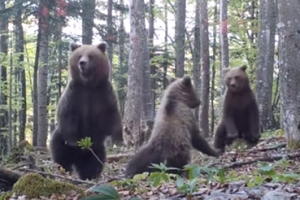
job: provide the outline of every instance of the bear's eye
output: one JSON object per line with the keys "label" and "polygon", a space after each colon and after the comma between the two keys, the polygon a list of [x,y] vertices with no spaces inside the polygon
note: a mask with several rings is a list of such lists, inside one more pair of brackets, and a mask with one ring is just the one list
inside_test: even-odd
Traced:
{"label": "bear's eye", "polygon": [[92,60],[93,59],[93,55],[88,55],[89,60]]}
{"label": "bear's eye", "polygon": [[236,76],[233,78],[238,79],[239,79],[239,76]]}

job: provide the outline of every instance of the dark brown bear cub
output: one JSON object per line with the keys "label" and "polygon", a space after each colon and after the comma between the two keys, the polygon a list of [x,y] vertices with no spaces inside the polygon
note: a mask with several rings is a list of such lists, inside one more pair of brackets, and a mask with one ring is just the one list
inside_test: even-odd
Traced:
{"label": "dark brown bear cub", "polygon": [[[164,92],[161,104],[155,118],[154,125],[150,138],[146,145],[144,145],[132,159],[127,166],[125,174],[126,177],[131,177],[137,174],[145,172],[151,172],[155,170],[152,167],[151,163],[159,164],[166,161],[166,167],[175,167],[181,169],[185,165],[189,163],[191,158],[190,152],[193,147],[202,152],[208,155],[217,157],[218,153],[212,149],[206,140],[200,135],[196,120],[194,115],[192,109],[198,107],[200,103],[200,101],[196,94],[195,90],[188,75],[183,77],[184,78],[172,79]],[[176,173],[180,171],[170,171]]]}
{"label": "dark brown bear cub", "polygon": [[216,130],[214,138],[214,147],[223,153],[225,150],[225,146],[232,144],[233,141],[238,138],[243,138],[249,145],[254,146],[258,143],[261,135],[260,131],[260,127],[258,106],[256,101],[255,96],[250,86],[249,80],[246,72],[247,66],[242,66],[240,67],[232,68],[228,68],[224,70],[224,79],[227,88],[225,94],[223,104],[223,111],[221,120]]}
{"label": "dark brown bear cub", "polygon": [[[102,43],[98,45],[81,45],[72,44],[71,47],[72,52],[69,59],[69,67],[70,79],[67,86],[60,98],[58,104],[57,116],[58,124],[51,137],[50,146],[52,157],[55,162],[59,164],[67,171],[72,171],[73,164],[81,179],[91,179],[97,177],[102,171],[106,156],[104,141],[107,136],[111,136],[114,143],[118,143],[123,142],[121,117],[119,113],[116,97],[109,79],[109,75],[110,63],[106,54],[106,44]],[[92,149],[102,163],[100,163],[94,155],[89,150],[83,150],[77,145],[77,141],[86,137],[90,137],[92,141]]]}

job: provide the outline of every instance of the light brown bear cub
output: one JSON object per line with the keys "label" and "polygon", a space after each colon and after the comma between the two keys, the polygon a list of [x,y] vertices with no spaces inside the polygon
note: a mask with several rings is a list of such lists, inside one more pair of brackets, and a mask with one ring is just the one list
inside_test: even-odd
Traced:
{"label": "light brown bear cub", "polygon": [[[169,84],[164,92],[161,104],[155,118],[154,125],[150,138],[146,145],[142,146],[137,153],[132,159],[127,166],[125,174],[126,177],[131,177],[137,174],[145,172],[151,172],[155,170],[151,167],[151,163],[159,164],[166,161],[166,167],[173,167],[181,169],[185,165],[189,163],[191,158],[190,152],[192,148],[194,148],[208,155],[216,157],[219,155],[200,134],[195,117],[192,110],[200,105],[200,101],[196,93],[189,76],[184,76],[183,78],[171,79]],[[178,173],[178,170],[172,170],[171,173]]]}
{"label": "light brown bear cub", "polygon": [[256,101],[255,96],[250,86],[249,79],[246,72],[247,66],[243,66],[239,67],[233,68],[228,68],[224,70],[224,81],[226,85],[226,90],[223,103],[223,107],[222,116],[219,124],[216,130],[214,138],[214,147],[223,153],[225,150],[225,146],[232,144],[233,141],[238,138],[243,138],[249,145],[254,146],[258,143],[261,135],[260,130],[259,113],[258,106]]}

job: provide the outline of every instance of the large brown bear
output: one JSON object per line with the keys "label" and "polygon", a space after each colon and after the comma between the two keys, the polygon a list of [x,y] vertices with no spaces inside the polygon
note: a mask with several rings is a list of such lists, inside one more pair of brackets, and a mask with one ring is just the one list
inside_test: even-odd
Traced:
{"label": "large brown bear", "polygon": [[[72,166],[74,165],[81,179],[91,179],[96,177],[103,171],[103,164],[106,159],[106,155],[104,141],[107,136],[111,136],[114,143],[119,143],[123,142],[121,117],[118,108],[116,96],[113,90],[112,85],[109,80],[109,75],[110,63],[106,53],[106,43],[101,43],[98,45],[83,45],[71,44],[71,50],[72,52],[69,59],[69,67],[70,79],[58,103],[58,107],[57,116],[58,124],[52,135],[50,143],[50,147],[53,160],[60,165],[67,171],[72,171]],[[77,145],[77,141],[86,137],[91,137],[92,143],[92,149],[101,161],[101,164],[94,155],[88,150],[83,150]]]}
{"label": "large brown bear", "polygon": [[[154,171],[150,163],[160,164],[162,162],[166,161],[166,166],[171,167],[175,167],[181,169],[185,165],[189,163],[191,158],[190,152],[193,147],[206,154],[217,158],[218,154],[214,149],[212,149],[206,140],[201,135],[194,115],[192,109],[198,107],[200,103],[200,101],[196,93],[189,76],[184,76],[183,78],[171,79],[169,84],[163,94],[161,104],[155,118],[153,129],[149,140],[146,145],[142,146],[138,152],[131,160],[127,166],[125,173],[125,177],[132,177],[136,174]],[[177,173],[180,171],[174,170],[170,173]]]}
{"label": "large brown bear", "polygon": [[255,96],[250,86],[249,80],[246,72],[247,66],[242,66],[240,67],[232,68],[228,68],[223,71],[224,75],[224,81],[226,85],[226,90],[223,103],[223,111],[221,120],[216,130],[214,138],[214,147],[220,151],[220,152],[224,153],[226,145],[230,145],[235,139],[239,138],[243,138],[249,145],[254,146],[258,143],[261,135],[260,130],[259,113],[258,106],[256,101]]}

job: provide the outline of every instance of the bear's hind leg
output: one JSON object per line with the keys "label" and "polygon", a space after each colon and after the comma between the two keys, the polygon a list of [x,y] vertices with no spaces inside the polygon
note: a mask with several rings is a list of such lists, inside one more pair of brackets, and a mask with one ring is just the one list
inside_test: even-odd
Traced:
{"label": "bear's hind leg", "polygon": [[152,173],[151,172],[155,171],[154,167],[153,169],[151,163],[158,164],[159,164],[164,161],[161,157],[161,153],[159,153],[150,145],[142,146],[141,149],[136,153],[138,154],[134,155],[127,165],[125,172],[125,177],[130,178],[132,178],[134,175],[139,174],[146,172]]}
{"label": "bear's hind leg", "polygon": [[75,164],[74,164],[80,178],[80,179],[84,180],[88,179],[90,180],[96,178],[100,175],[102,171],[104,166],[102,165],[105,163],[106,159],[106,155],[105,148],[103,144],[101,144],[94,147],[92,148],[93,152],[97,155],[101,162],[93,155],[91,151],[86,150],[80,155],[79,159],[75,161]]}
{"label": "bear's hind leg", "polygon": [[68,172],[72,172],[72,166],[74,162],[76,154],[74,154],[73,148],[66,145],[64,140],[62,139],[61,134],[57,129],[53,131],[51,140],[50,141],[50,148],[51,154],[53,161],[61,166]]}

